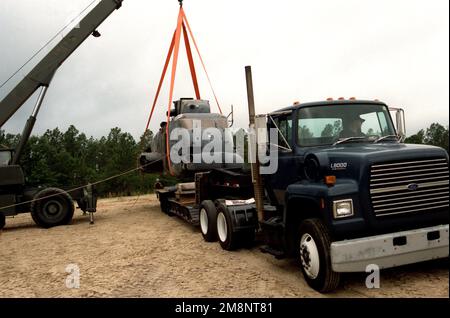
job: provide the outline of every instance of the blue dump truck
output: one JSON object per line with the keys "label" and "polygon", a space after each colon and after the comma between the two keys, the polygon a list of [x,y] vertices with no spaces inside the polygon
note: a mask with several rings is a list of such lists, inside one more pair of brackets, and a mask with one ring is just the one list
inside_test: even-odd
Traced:
{"label": "blue dump truck", "polygon": [[199,227],[206,242],[218,241],[224,250],[233,250],[254,244],[255,236],[262,242],[261,250],[272,254],[277,258],[291,257],[297,259],[306,281],[311,287],[320,292],[330,292],[338,287],[342,272],[365,272],[368,267],[374,265],[381,269],[446,257],[449,253],[449,156],[444,149],[432,146],[404,144],[404,110],[390,108],[383,102],[352,99],[343,99],[293,105],[263,116],[255,116],[251,75],[251,70],[247,67],[250,125],[260,131],[276,129],[278,138],[275,146],[264,136],[258,136],[258,147],[277,152],[276,172],[261,175],[264,164],[252,164],[251,169],[231,167],[215,167],[194,173],[193,181],[157,190],[162,211],[170,215],[177,215]]}

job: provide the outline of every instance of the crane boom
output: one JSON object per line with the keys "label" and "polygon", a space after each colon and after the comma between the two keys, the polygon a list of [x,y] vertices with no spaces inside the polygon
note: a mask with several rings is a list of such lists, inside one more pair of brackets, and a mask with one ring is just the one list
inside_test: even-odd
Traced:
{"label": "crane boom", "polygon": [[101,0],[79,23],[79,25],[71,30],[12,90],[8,93],[4,99],[0,101],[0,128],[5,124],[39,87],[48,87],[54,74],[62,64],[102,23],[105,20],[117,9],[121,7],[123,0]]}

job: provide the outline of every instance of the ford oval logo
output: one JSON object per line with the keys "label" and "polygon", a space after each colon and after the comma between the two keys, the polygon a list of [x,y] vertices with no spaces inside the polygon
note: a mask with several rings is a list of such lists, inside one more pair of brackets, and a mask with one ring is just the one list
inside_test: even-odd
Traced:
{"label": "ford oval logo", "polygon": [[412,191],[416,191],[419,187],[419,185],[415,183],[411,183],[413,184],[409,184],[407,187],[408,190]]}

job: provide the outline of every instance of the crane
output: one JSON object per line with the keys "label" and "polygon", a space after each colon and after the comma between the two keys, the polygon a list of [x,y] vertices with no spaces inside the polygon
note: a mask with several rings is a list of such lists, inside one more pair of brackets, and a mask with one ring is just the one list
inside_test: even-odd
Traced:
{"label": "crane", "polygon": [[96,199],[94,191],[91,187],[80,188],[69,193],[61,189],[55,188],[31,188],[26,185],[24,174],[19,162],[33,129],[40,109],[53,78],[58,69],[82,43],[91,36],[99,37],[100,33],[96,30],[113,12],[121,8],[123,0],[102,0],[80,20],[79,24],[75,27],[56,44],[18,84],[14,86],[0,102],[0,128],[15,114],[36,91],[40,90],[36,103],[30,116],[26,123],[16,149],[0,149],[0,230],[5,226],[5,216],[11,216],[31,212],[34,221],[40,226],[46,228],[71,223],[74,211],[74,200],[82,211],[90,213],[92,223],[93,221],[93,214],[96,210]]}

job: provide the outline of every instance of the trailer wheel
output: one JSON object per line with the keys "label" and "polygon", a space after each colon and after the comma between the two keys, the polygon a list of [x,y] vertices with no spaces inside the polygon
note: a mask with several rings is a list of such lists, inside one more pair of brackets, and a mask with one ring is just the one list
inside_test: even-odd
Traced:
{"label": "trailer wheel", "polygon": [[1,211],[0,214],[0,230],[2,230],[5,226],[6,223],[5,216]]}
{"label": "trailer wheel", "polygon": [[238,246],[240,238],[239,234],[237,232],[233,232],[233,225],[230,213],[226,205],[220,203],[217,207],[217,229],[219,241],[220,244],[223,249],[228,251],[235,250]]}
{"label": "trailer wheel", "polygon": [[35,195],[34,200],[31,205],[31,215],[35,223],[39,226],[45,228],[50,228],[55,226],[66,225],[70,223],[73,217],[74,211],[74,205],[72,199],[68,193],[58,188],[48,188],[41,191]]}
{"label": "trailer wheel", "polygon": [[217,210],[214,204],[211,200],[206,200],[201,203],[199,215],[201,232],[203,237],[206,242],[212,242],[217,241]]}
{"label": "trailer wheel", "polygon": [[330,252],[331,241],[329,232],[323,223],[320,219],[307,219],[301,223],[299,230],[299,237],[298,242],[300,265],[305,279],[310,287],[322,293],[331,292],[339,286],[340,274],[333,271],[331,263]]}

